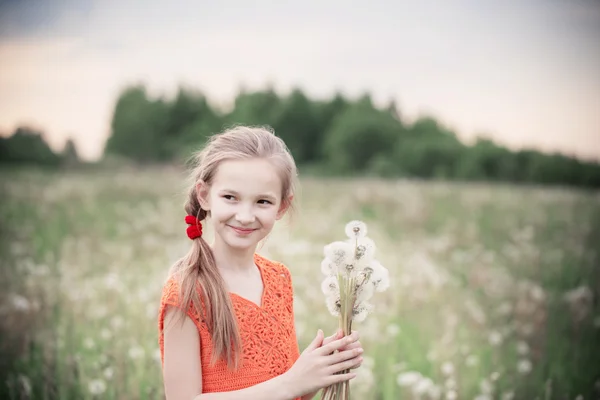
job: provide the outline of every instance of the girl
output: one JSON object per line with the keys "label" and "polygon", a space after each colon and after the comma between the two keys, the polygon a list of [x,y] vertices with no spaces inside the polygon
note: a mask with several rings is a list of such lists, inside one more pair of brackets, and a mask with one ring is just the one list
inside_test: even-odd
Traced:
{"label": "girl", "polygon": [[[318,390],[334,383],[354,378],[355,374],[341,372],[360,366],[362,349],[356,331],[344,338],[339,333],[324,339],[321,329],[307,348],[300,355],[294,326],[293,291],[290,273],[284,265],[267,259],[255,253],[257,244],[270,233],[275,223],[292,207],[296,166],[283,141],[265,128],[237,127],[211,137],[206,146],[199,154],[192,178],[194,182],[185,205],[187,233],[193,245],[188,254],[173,266],[163,290],[159,313],[159,338],[166,400],[225,400],[248,399],[275,400],[312,399]],[[202,221],[209,217],[215,233],[213,243],[209,246],[202,236]]]}

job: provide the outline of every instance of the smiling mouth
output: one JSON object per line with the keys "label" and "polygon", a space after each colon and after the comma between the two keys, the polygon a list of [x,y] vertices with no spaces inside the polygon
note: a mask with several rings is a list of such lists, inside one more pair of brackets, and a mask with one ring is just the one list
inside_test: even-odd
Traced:
{"label": "smiling mouth", "polygon": [[239,233],[246,234],[250,233],[256,230],[256,229],[243,228],[233,227],[235,226],[230,226],[232,229]]}

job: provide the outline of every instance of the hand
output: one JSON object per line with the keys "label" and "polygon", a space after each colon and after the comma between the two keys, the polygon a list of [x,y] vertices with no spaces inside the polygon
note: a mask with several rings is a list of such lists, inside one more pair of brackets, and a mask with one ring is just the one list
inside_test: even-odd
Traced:
{"label": "hand", "polygon": [[353,368],[362,361],[361,354],[363,348],[352,348],[340,351],[343,348],[347,348],[358,341],[359,336],[357,332],[343,338],[331,339],[328,344],[323,344],[324,338],[323,332],[319,330],[315,338],[303,352],[291,368],[282,375],[283,387],[290,391],[290,397],[296,398],[336,383],[352,379],[357,375],[353,373],[339,373],[339,372]]}
{"label": "hand", "polygon": [[[328,344],[335,340],[343,338],[343,331],[340,327],[334,334],[330,336],[325,338],[322,345]],[[346,346],[344,346],[339,350],[341,351],[355,349],[362,349],[362,346],[359,340],[358,340]],[[363,358],[359,356],[360,360],[357,364],[352,367],[352,369],[359,368],[362,364]],[[353,333],[356,331],[352,331]]]}

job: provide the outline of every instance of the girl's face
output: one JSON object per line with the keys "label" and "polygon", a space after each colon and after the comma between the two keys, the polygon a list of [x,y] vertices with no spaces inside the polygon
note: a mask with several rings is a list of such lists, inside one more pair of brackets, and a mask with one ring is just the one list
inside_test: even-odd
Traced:
{"label": "girl's face", "polygon": [[282,203],[282,183],[273,166],[269,161],[262,159],[250,159],[246,160],[229,160],[221,162],[218,167],[212,183],[209,187],[201,181],[196,188],[202,208],[210,212],[210,219],[214,229],[217,240],[224,242],[228,247],[240,250],[242,249],[255,248],[259,241],[266,237],[272,229],[276,220],[282,217],[288,205]]}

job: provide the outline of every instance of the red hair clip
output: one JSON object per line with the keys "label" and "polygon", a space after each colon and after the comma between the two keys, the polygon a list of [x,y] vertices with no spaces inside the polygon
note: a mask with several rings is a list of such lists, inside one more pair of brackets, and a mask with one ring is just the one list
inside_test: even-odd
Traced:
{"label": "red hair clip", "polygon": [[196,217],[191,215],[187,215],[185,218],[185,222],[189,225],[187,229],[187,234],[190,239],[195,239],[202,236],[202,226],[201,221],[199,221]]}

